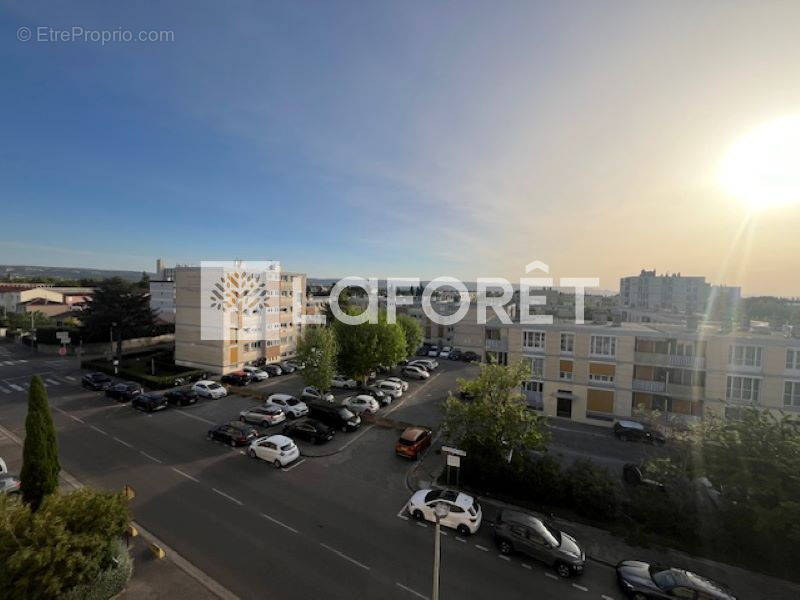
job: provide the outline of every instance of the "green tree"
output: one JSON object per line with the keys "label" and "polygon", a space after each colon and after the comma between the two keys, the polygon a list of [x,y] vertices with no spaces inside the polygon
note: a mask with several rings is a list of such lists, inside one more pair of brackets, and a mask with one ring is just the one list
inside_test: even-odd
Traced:
{"label": "green tree", "polygon": [[[333,329],[338,343],[339,351],[337,363],[340,370],[345,374],[351,377],[364,380],[370,372],[381,366],[391,366],[406,357],[406,340],[400,325],[387,323],[385,312],[381,312],[377,323],[366,322],[358,325],[349,325],[337,320],[334,324]],[[357,309],[350,308],[348,314],[358,314]]]}
{"label": "green tree", "polygon": [[28,409],[25,426],[26,432],[23,449],[23,463],[20,476],[23,500],[36,512],[44,498],[57,489],[60,469],[56,436],[46,390],[41,378],[37,375],[32,378],[28,395]]}
{"label": "green tree", "polygon": [[[3,320],[6,326],[14,329],[19,328],[25,331],[30,331],[32,321],[35,328],[43,328],[51,326],[52,320],[41,312],[37,311],[32,313],[25,312],[21,313],[17,312],[8,312]],[[30,317],[33,316],[33,321]]]}
{"label": "green tree", "polygon": [[409,315],[401,314],[397,316],[397,324],[402,330],[405,337],[406,351],[405,356],[410,356],[414,354],[421,345],[423,337],[422,327],[418,321]]}
{"label": "green tree", "polygon": [[544,448],[548,438],[544,428],[545,418],[529,410],[521,392],[521,384],[529,376],[529,367],[521,361],[511,365],[483,364],[477,378],[470,380],[459,380],[459,386],[467,400],[450,395],[445,402],[443,428],[446,439],[467,451],[472,460],[483,458],[493,462],[501,458],[508,460],[515,452],[526,456],[531,450]]}
{"label": "green tree", "polygon": [[330,388],[332,377],[336,374],[337,364],[338,346],[336,336],[332,328],[326,327],[311,327],[306,329],[298,343],[297,352],[297,358],[305,364],[306,368],[300,372],[307,385],[316,387],[321,390],[326,390]]}

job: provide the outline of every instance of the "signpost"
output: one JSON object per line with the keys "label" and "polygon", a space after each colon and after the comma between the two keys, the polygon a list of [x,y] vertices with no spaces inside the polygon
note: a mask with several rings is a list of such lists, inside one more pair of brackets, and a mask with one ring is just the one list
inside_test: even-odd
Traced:
{"label": "signpost", "polygon": [[56,338],[61,342],[62,346],[58,352],[60,356],[65,356],[67,352],[66,345],[71,344],[71,339],[69,335],[69,332],[65,331],[56,332]]}
{"label": "signpost", "polygon": [[455,475],[456,485],[459,485],[460,466],[461,458],[466,457],[466,452],[460,449],[452,447],[442,446],[441,450],[446,456],[447,477],[446,478],[448,486],[450,483],[451,470],[455,468]]}

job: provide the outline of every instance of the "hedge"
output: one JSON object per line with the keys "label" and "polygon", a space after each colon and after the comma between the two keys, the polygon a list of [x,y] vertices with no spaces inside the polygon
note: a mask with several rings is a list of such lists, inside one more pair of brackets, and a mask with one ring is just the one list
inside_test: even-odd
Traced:
{"label": "hedge", "polygon": [[95,359],[81,362],[81,369],[93,370],[120,377],[139,383],[151,389],[165,389],[173,387],[176,378],[181,377],[187,382],[199,379],[204,375],[204,371],[197,369],[187,369],[177,373],[160,376],[155,376],[141,373],[134,370],[128,369],[121,365],[115,375],[113,363],[103,360]]}
{"label": "hedge", "polygon": [[117,541],[114,552],[116,564],[110,568],[101,572],[94,584],[90,585],[78,585],[60,596],[60,600],[107,600],[123,591],[132,575],[133,569],[133,561],[127,549],[121,541]]}

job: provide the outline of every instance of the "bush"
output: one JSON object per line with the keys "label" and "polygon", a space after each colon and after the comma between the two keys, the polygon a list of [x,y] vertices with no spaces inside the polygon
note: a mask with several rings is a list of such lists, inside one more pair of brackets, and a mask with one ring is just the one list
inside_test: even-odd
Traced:
{"label": "bush", "polygon": [[[187,381],[193,381],[203,377],[204,371],[197,369],[187,369],[173,366],[174,372],[168,375],[149,375],[122,365],[119,368],[116,376],[139,383],[150,389],[166,389],[174,386],[174,382],[177,377],[181,377]],[[100,359],[82,361],[81,368],[91,370],[99,371],[111,375],[115,375],[113,363]]]}
{"label": "bush", "polygon": [[59,596],[61,600],[106,600],[120,593],[125,587],[132,576],[133,568],[133,561],[123,542],[119,539],[114,545],[112,565],[101,572],[94,583],[78,585]]}
{"label": "bush", "polygon": [[614,520],[619,515],[621,491],[617,482],[611,478],[606,469],[598,466],[588,459],[577,459],[565,472],[565,493],[571,507],[575,512],[587,518],[598,521]]}

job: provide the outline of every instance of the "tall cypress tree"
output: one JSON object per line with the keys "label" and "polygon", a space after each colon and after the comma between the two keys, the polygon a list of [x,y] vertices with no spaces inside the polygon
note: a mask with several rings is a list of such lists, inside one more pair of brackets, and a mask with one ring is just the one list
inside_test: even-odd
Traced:
{"label": "tall cypress tree", "polygon": [[55,491],[58,486],[58,477],[60,469],[56,436],[46,389],[39,375],[32,377],[28,397],[28,411],[25,424],[26,430],[23,451],[23,464],[20,476],[23,501],[29,504],[34,511],[38,509],[45,496]]}

